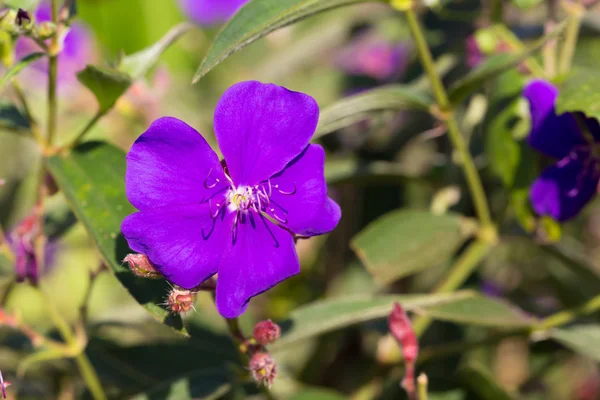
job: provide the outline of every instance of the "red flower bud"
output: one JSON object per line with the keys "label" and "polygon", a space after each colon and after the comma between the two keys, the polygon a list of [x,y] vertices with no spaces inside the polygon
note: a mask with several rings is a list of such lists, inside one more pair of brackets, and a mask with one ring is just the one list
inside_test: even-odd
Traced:
{"label": "red flower bud", "polygon": [[188,290],[182,289],[174,289],[169,294],[167,302],[169,307],[172,312],[176,314],[181,313],[187,313],[190,309],[194,307],[194,297],[192,293]]}
{"label": "red flower bud", "polygon": [[122,262],[127,262],[132,273],[137,276],[140,277],[152,279],[157,279],[162,277],[162,274],[158,271],[154,267],[146,255],[140,254],[128,254]]}
{"label": "red flower bud", "polygon": [[267,321],[262,321],[256,324],[253,330],[253,336],[257,343],[264,346],[272,343],[276,341],[280,336],[281,332],[281,328],[275,323],[270,320],[265,320]]}
{"label": "red flower bud", "polygon": [[405,376],[401,384],[410,396],[415,394],[415,364],[418,354],[419,348],[417,338],[412,326],[411,322],[403,308],[398,303],[394,303],[394,308],[388,319],[388,323],[390,331],[400,346],[403,354],[405,365]]}
{"label": "red flower bud", "polygon": [[273,383],[277,373],[277,370],[275,362],[269,354],[264,352],[256,352],[252,357],[249,364],[249,368],[251,372],[253,379],[259,384],[263,384],[270,388]]}

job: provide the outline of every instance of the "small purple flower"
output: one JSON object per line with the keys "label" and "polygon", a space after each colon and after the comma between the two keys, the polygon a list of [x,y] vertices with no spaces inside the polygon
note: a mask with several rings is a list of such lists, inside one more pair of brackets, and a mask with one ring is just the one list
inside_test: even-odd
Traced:
{"label": "small purple flower", "polygon": [[361,35],[356,39],[346,48],[341,52],[337,59],[338,65],[349,74],[360,76],[367,76],[382,81],[394,79],[402,75],[408,65],[409,57],[409,44],[402,42],[395,42],[373,33],[366,33]]}
{"label": "small purple flower", "polygon": [[484,53],[481,50],[478,43],[476,37],[473,35],[471,35],[466,38],[465,42],[465,46],[466,64],[469,68],[474,68],[481,64],[484,61],[485,57]]}
{"label": "small purple flower", "polygon": [[188,17],[199,24],[205,26],[213,25],[225,22],[242,6],[250,0],[179,0],[181,7]]}
{"label": "small purple flower", "polygon": [[321,146],[308,144],[317,124],[319,113],[318,105],[312,97],[271,84],[250,81],[236,84],[226,91],[216,107],[214,119],[216,138],[224,158],[222,162],[198,132],[180,120],[169,117],[159,118],[136,140],[127,156],[126,189],[129,201],[140,211],[127,217],[122,224],[122,231],[132,250],[145,255],[168,280],[181,287],[191,289],[217,273],[216,301],[218,310],[224,317],[233,318],[244,312],[250,299],[299,272],[299,263],[294,244],[295,236],[308,237],[326,233],[335,228],[341,216],[340,207],[328,197],[324,173],[325,154]]}
{"label": "small purple flower", "polygon": [[529,145],[546,155],[558,159],[557,163],[543,171],[531,187],[530,197],[534,210],[540,215],[549,216],[558,221],[565,221],[575,217],[592,198],[596,192],[600,176],[600,161],[596,151],[600,136],[600,126],[597,120],[585,117],[582,113],[577,113],[585,123],[587,133],[581,130],[573,113],[556,114],[555,105],[558,94],[558,89],[546,81],[536,80],[528,84],[524,91],[525,98],[529,101],[532,124],[532,128],[528,140]]}
{"label": "small purple flower", "polygon": [[[72,83],[76,81],[76,73],[85,68],[87,64],[91,63],[94,56],[93,40],[90,31],[84,25],[77,23],[73,23],[64,39],[62,51],[58,57],[58,82],[66,84]],[[16,44],[15,51],[18,59],[32,53],[41,51],[39,47],[34,40],[26,37],[20,37]],[[46,21],[51,21],[51,7],[49,2],[43,1],[37,8],[35,14],[35,22],[38,23]],[[35,62],[32,66],[36,75],[33,79],[37,81],[47,79],[48,63],[48,59],[44,58]]]}

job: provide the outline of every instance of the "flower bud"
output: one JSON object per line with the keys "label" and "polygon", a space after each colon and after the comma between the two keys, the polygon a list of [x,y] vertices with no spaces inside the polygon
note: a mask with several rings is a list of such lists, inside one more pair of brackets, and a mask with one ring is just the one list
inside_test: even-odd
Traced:
{"label": "flower bud", "polygon": [[56,34],[57,28],[55,24],[49,21],[44,21],[39,25],[37,34],[40,39],[44,40],[50,38],[54,35]]}
{"label": "flower bud", "polygon": [[157,279],[162,277],[162,274],[158,271],[154,267],[146,255],[142,254],[128,254],[122,262],[127,262],[132,273],[137,276],[140,277],[152,279]]}
{"label": "flower bud", "polygon": [[31,22],[31,17],[29,13],[25,10],[19,8],[15,19],[16,24],[21,27],[28,27]]}
{"label": "flower bud", "polygon": [[194,298],[193,294],[189,290],[181,289],[174,289],[169,294],[167,302],[170,309],[174,314],[184,313],[184,314],[192,308],[193,308]]}
{"label": "flower bud", "polygon": [[281,328],[275,323],[270,320],[265,320],[267,321],[262,321],[256,324],[253,330],[253,336],[257,343],[264,346],[272,343],[276,341],[280,336],[281,332]]}
{"label": "flower bud", "polygon": [[409,399],[415,393],[415,365],[418,354],[419,348],[417,337],[412,326],[411,322],[406,313],[399,303],[395,303],[394,308],[388,317],[388,323],[389,329],[401,348],[404,359],[405,367],[405,376],[402,382],[403,387],[409,395]]}
{"label": "flower bud", "polygon": [[269,354],[264,352],[256,352],[252,357],[249,364],[250,371],[254,380],[259,384],[263,384],[270,388],[273,383],[275,378],[277,374],[277,370],[275,362]]}

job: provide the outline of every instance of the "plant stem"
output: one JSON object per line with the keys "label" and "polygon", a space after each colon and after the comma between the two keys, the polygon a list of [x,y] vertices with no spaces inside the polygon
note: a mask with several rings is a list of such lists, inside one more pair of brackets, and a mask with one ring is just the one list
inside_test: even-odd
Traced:
{"label": "plant stem", "polygon": [[[485,240],[477,240],[471,244],[460,256],[451,268],[449,273],[442,283],[437,286],[432,293],[447,293],[455,291],[463,284],[473,271],[479,264],[479,262],[485,258],[493,246],[492,242]],[[421,336],[432,322],[431,318],[424,316],[419,316],[413,322],[413,328],[417,336]]]}
{"label": "plant stem", "polygon": [[419,400],[428,400],[428,379],[426,375],[422,373],[417,379],[418,399]]}
{"label": "plant stem", "polygon": [[571,322],[578,317],[588,315],[598,311],[600,311],[600,295],[597,295],[580,306],[573,309],[558,312],[542,320],[538,326],[534,327],[534,331],[542,331],[551,329]]}
{"label": "plant stem", "polygon": [[[552,78],[556,75],[557,57],[557,51],[558,53],[557,44],[558,40],[556,39],[549,40],[544,46],[542,53],[545,73],[548,78]],[[553,31],[558,22],[558,0],[546,0],[548,17],[546,22],[544,25],[544,32],[546,35]]]}
{"label": "plant stem", "polygon": [[[51,45],[49,49],[48,88],[48,121],[46,143],[47,147],[50,147],[53,143],[57,127],[57,98],[56,93],[58,64],[57,59],[59,51],[58,34],[54,34],[51,39]],[[52,0],[51,3],[52,23],[57,24],[58,22],[58,8],[57,0]]]}
{"label": "plant stem", "polygon": [[559,74],[564,75],[569,72],[575,51],[576,45],[583,16],[585,9],[583,6],[577,3],[563,2],[568,15],[565,37],[565,41],[561,50],[560,57]]}
{"label": "plant stem", "polygon": [[[92,396],[96,400],[105,400],[106,396],[101,383],[96,372],[83,349],[74,357],[82,376]],[[47,294],[40,287],[39,292],[43,297],[49,311],[50,316],[55,326],[63,339],[68,346],[73,349],[77,349],[80,345],[74,335],[69,325],[64,319]]]}
{"label": "plant stem", "polygon": [[405,13],[411,32],[414,38],[421,61],[431,83],[434,93],[436,99],[441,112],[450,114],[446,121],[448,129],[448,134],[454,149],[459,154],[461,163],[479,220],[484,228],[493,227],[492,221],[485,192],[476,167],[470,154],[465,140],[461,133],[455,118],[451,113],[451,105],[446,91],[441,80],[436,71],[433,59],[428,45],[425,39],[422,27],[414,10],[410,7]]}
{"label": "plant stem", "polygon": [[100,111],[98,111],[92,119],[88,122],[84,128],[75,138],[70,146],[71,147],[75,147],[81,143],[84,137],[94,126],[99,120],[99,119],[103,117],[105,113]]}

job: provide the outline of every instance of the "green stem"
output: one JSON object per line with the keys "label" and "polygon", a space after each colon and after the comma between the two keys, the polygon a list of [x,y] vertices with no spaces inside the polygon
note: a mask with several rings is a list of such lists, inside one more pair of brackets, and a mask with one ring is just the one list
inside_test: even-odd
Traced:
{"label": "green stem", "polygon": [[[75,360],[81,374],[92,396],[96,400],[105,400],[106,398],[102,385],[96,372],[84,351],[82,350],[75,356]],[[77,349],[79,344],[72,331],[69,325],[56,308],[49,296],[40,288],[39,291],[43,297],[49,311],[50,316],[55,326],[68,347],[72,349]]]}
{"label": "green stem", "polygon": [[579,317],[588,315],[598,311],[600,311],[600,295],[597,295],[582,305],[570,310],[565,310],[554,314],[542,320],[540,324],[534,328],[534,331],[542,331],[547,330],[567,324]]}
{"label": "green stem", "polygon": [[[476,167],[454,116],[450,115],[447,120],[448,133],[454,149],[459,154],[462,168],[465,175],[478,217],[483,227],[486,228],[493,226],[486,195]],[[428,45],[425,39],[422,27],[413,9],[409,9],[405,12],[409,27],[416,43],[417,48],[423,67],[429,78],[439,107],[442,113],[446,113],[451,112],[451,105],[446,91],[441,80],[436,71],[434,62]]]}
{"label": "green stem", "polygon": [[105,114],[105,112],[98,111],[95,115],[88,123],[84,128],[75,138],[70,146],[71,147],[75,147],[80,144],[85,136]]}
{"label": "green stem", "polygon": [[[58,35],[54,34],[51,40],[51,45],[49,49],[48,87],[48,120],[46,144],[49,148],[53,143],[57,127],[57,98],[56,93],[58,64],[57,59],[59,51],[58,47]],[[58,9],[57,0],[51,0],[52,23],[57,24],[58,22]]]}
{"label": "green stem", "polygon": [[[451,268],[449,273],[443,282],[434,289],[432,293],[448,293],[457,290],[466,280],[472,273],[479,264],[487,255],[493,246],[492,242],[485,240],[477,240],[470,245],[460,256]],[[425,316],[418,316],[413,322],[413,328],[416,334],[420,336],[424,333],[431,323],[432,319]]]}
{"label": "green stem", "polygon": [[564,75],[569,72],[575,52],[576,45],[585,8],[579,4],[565,3],[565,7],[568,14],[566,31],[565,36],[565,41],[561,50],[559,68],[559,74]]}

